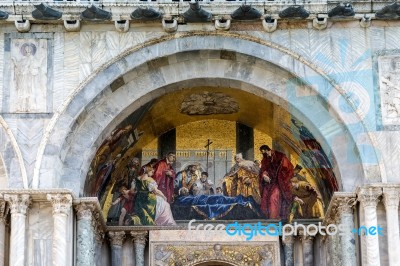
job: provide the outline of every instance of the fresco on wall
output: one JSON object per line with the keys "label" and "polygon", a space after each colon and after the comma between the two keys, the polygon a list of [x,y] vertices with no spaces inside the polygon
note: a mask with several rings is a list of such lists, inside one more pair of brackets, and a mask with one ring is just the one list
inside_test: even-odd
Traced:
{"label": "fresco on wall", "polygon": [[[323,217],[327,202],[338,187],[331,163],[319,143],[302,123],[294,118],[290,119],[293,139],[297,139],[301,153],[295,154],[291,151],[282,152],[269,143],[262,145],[254,153],[259,160],[249,160],[233,148],[217,149],[210,149],[212,141],[207,140],[203,150],[192,149],[172,151],[162,158],[158,157],[157,150],[150,151],[137,148],[151,131],[148,126],[142,127],[140,123],[147,123],[146,112],[151,109],[151,103],[130,116],[105,139],[98,149],[88,174],[85,189],[87,195],[98,197],[108,224],[121,226],[148,225],[166,226],[175,225],[177,221],[202,220],[281,220],[291,222],[296,219],[317,219]],[[185,124],[186,130],[191,124]],[[177,147],[181,139],[177,138]]]}

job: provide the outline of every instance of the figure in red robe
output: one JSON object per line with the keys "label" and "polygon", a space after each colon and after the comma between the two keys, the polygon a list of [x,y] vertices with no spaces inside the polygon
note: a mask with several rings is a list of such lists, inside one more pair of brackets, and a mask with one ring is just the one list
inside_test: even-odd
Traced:
{"label": "figure in red robe", "polygon": [[260,150],[263,155],[260,172],[259,180],[261,196],[261,204],[260,209],[267,219],[286,219],[289,213],[289,209],[292,199],[290,179],[294,176],[294,167],[286,155],[280,152],[272,150],[266,145],[261,145]]}
{"label": "figure in red robe", "polygon": [[154,167],[154,174],[153,179],[157,182],[158,188],[166,197],[168,203],[171,203],[173,199],[174,188],[175,176],[175,172],[172,166],[176,159],[176,157],[174,153],[170,152],[165,158],[157,162],[155,166]]}

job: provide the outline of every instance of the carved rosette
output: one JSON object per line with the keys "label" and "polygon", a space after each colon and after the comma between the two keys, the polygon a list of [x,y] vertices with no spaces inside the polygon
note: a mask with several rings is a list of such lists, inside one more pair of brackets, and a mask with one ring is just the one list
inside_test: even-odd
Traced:
{"label": "carved rosette", "polygon": [[360,190],[358,194],[358,200],[363,203],[364,207],[376,207],[379,201],[379,198],[382,194],[382,188],[364,188]]}
{"label": "carved rosette", "polygon": [[386,208],[390,207],[398,209],[400,198],[400,188],[383,188],[383,197],[382,199],[384,204]]}
{"label": "carved rosette", "polygon": [[11,214],[19,214],[26,215],[26,212],[31,202],[31,200],[30,195],[26,194],[19,195],[15,194],[6,194],[5,193],[4,198],[10,205],[10,210]]}
{"label": "carved rosette", "polygon": [[145,245],[146,243],[147,236],[148,232],[146,231],[131,231],[130,233],[133,238],[134,245],[135,244]]}
{"label": "carved rosette", "polygon": [[75,209],[77,213],[77,219],[80,220],[82,219],[87,220],[92,220],[92,214],[95,209],[95,204],[91,203],[88,203],[82,202],[75,206]]}
{"label": "carved rosette", "polygon": [[56,214],[64,214],[68,216],[69,215],[72,203],[72,196],[68,194],[48,194],[47,196],[47,200],[48,200],[52,203],[53,209],[53,215]]}
{"label": "carved rosette", "polygon": [[108,231],[109,238],[113,246],[121,246],[121,248],[126,237],[125,232],[123,231],[110,231],[109,233]]}

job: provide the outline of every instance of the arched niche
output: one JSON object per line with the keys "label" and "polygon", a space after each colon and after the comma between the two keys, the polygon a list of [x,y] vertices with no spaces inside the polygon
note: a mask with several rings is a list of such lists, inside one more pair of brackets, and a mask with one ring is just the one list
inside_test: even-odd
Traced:
{"label": "arched niche", "polygon": [[[104,139],[125,117],[144,104],[180,86],[192,86],[220,84],[257,94],[294,113],[309,128],[313,128],[317,139],[324,139],[338,162],[343,191],[351,191],[359,184],[380,180],[381,166],[374,149],[374,141],[368,134],[358,109],[343,95],[343,90],[330,78],[319,69],[293,53],[259,40],[243,39],[237,36],[185,36],[181,38],[166,40],[160,43],[149,43],[148,46],[133,49],[126,55],[111,63],[84,84],[76,91],[68,104],[53,118],[41,149],[40,157],[35,168],[34,186],[43,187],[49,186],[46,173],[50,170],[54,177],[52,186],[70,188],[81,195],[86,174],[91,161],[97,149]],[[280,74],[292,81],[280,91],[275,89],[271,82],[281,83]],[[347,115],[338,107],[338,101],[342,97],[341,104],[348,105],[349,110],[354,110],[351,115]],[[321,80],[317,89],[308,78],[312,76]],[[47,169],[49,165],[54,168]]]}

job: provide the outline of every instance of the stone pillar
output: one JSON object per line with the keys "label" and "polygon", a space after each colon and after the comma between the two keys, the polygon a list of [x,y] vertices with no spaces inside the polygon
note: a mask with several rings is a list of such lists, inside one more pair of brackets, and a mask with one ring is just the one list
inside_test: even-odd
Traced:
{"label": "stone pillar", "polygon": [[398,216],[400,196],[400,188],[383,188],[383,202],[385,206],[386,212],[387,228],[387,232],[385,232],[387,236],[388,241],[388,245],[389,265],[391,266],[398,265],[400,261],[400,255],[399,248],[400,244],[399,227],[399,221]]}
{"label": "stone pillar", "polygon": [[[358,193],[358,198],[362,204],[364,211],[364,226],[367,228],[373,227],[377,227],[377,212],[376,208],[377,206],[378,200],[382,193],[382,188],[371,187],[369,188],[362,188]],[[379,244],[378,239],[378,235],[366,235],[364,239],[366,243],[366,265],[371,266],[380,266]]]}
{"label": "stone pillar", "polygon": [[70,264],[67,244],[68,234],[68,217],[70,213],[72,202],[72,196],[68,194],[48,194],[47,199],[52,203],[53,209],[53,219],[54,223],[53,227],[52,248],[52,266],[66,266]]}
{"label": "stone pillar", "polygon": [[294,264],[294,236],[284,236],[286,237],[282,238],[282,242],[284,247],[284,252],[285,266],[293,266]]}
{"label": "stone pillar", "polygon": [[94,258],[94,232],[92,224],[92,213],[96,206],[92,203],[79,203],[75,208],[77,212],[77,245],[76,265],[78,266],[95,265]]}
{"label": "stone pillar", "polygon": [[112,261],[111,265],[114,266],[118,266],[122,265],[122,248],[123,242],[125,238],[125,232],[123,231],[109,231],[108,234],[110,238],[111,244],[111,249]]}
{"label": "stone pillar", "polygon": [[131,231],[131,235],[133,238],[135,253],[135,265],[138,266],[144,266],[144,253],[146,242],[147,231]]}
{"label": "stone pillar", "polygon": [[11,226],[10,245],[10,249],[9,266],[18,266],[25,265],[25,258],[26,250],[25,252],[26,242],[26,214],[28,207],[30,203],[30,196],[26,194],[19,195],[15,194],[5,194],[4,196],[5,200],[9,202],[10,206],[11,216]]}
{"label": "stone pillar", "polygon": [[354,228],[353,207],[356,201],[355,197],[337,197],[336,200],[337,208],[340,219],[340,223],[345,230],[346,234],[342,235],[339,235],[340,257],[340,261],[342,262],[341,266],[351,266],[356,265],[356,258],[355,241],[354,234],[352,231]]}
{"label": "stone pillar", "polygon": [[313,244],[314,236],[302,236],[303,257],[303,265],[306,266],[314,266],[314,259]]}
{"label": "stone pillar", "polygon": [[95,265],[98,266],[102,265],[102,252],[101,252],[104,239],[104,231],[98,227],[97,227],[95,231]]}
{"label": "stone pillar", "polygon": [[4,266],[5,260],[5,233],[6,215],[7,215],[6,210],[6,204],[5,200],[1,199],[0,200],[0,266]]}

